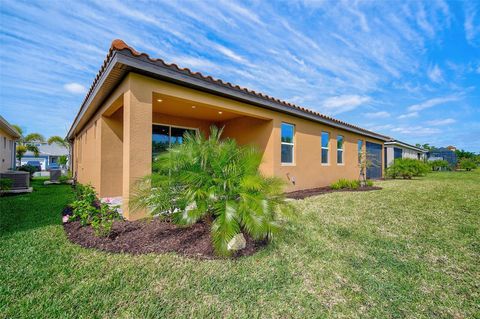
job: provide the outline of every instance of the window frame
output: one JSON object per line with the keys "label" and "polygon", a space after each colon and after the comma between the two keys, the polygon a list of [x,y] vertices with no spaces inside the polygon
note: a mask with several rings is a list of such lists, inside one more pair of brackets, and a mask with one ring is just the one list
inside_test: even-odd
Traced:
{"label": "window frame", "polygon": [[[163,126],[169,127],[168,128],[169,146],[170,148],[171,146],[171,132],[172,128],[175,128],[189,130],[194,130],[198,135],[199,131],[199,128],[179,126],[177,125],[166,124],[154,122],[152,122],[152,130],[154,125]],[[152,151],[152,158],[153,156],[153,149]],[[152,139],[153,137],[153,131],[152,133]]]}
{"label": "window frame", "polygon": [[[296,129],[295,124],[290,123],[286,122],[281,122],[280,131],[280,136],[281,146],[284,145],[288,145],[292,146],[292,161],[290,162],[283,162],[282,157],[280,152],[280,158],[281,166],[295,166],[295,159],[296,161],[295,152],[295,143]],[[283,124],[291,126],[293,129],[292,143],[282,141],[282,128]],[[280,150],[281,152],[281,148],[280,146]]]}
{"label": "window frame", "polygon": [[[330,132],[326,131],[322,131],[321,133],[320,140],[321,147],[320,160],[322,166],[329,166],[330,164]],[[327,145],[325,148],[323,145],[323,133],[325,133],[328,135],[327,140]],[[324,149],[327,150],[327,154],[326,163],[323,162],[323,151]]]}
{"label": "window frame", "polygon": [[[345,165],[344,154],[344,146],[345,138],[343,135],[337,134],[337,140],[336,138],[337,144],[336,143],[337,151],[337,165]],[[341,149],[338,148],[339,138],[341,138],[341,141],[342,145]],[[342,162],[339,162],[339,157],[338,155],[340,151],[342,153],[341,160],[342,158]]]}

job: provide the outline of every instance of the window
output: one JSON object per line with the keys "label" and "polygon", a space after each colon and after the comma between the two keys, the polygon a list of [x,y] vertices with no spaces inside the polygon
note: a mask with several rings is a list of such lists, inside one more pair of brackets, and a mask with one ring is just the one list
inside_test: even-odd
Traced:
{"label": "window", "polygon": [[155,125],[155,123],[152,127],[152,158],[154,158],[161,153],[165,151],[171,146],[177,144],[181,144],[183,141],[183,137],[186,132],[190,132],[195,133],[196,129],[183,128],[164,125]]}
{"label": "window", "polygon": [[344,163],[343,158],[343,148],[344,140],[343,136],[339,135],[337,137],[337,164],[342,164]]}
{"label": "window", "polygon": [[6,149],[7,145],[6,141],[7,143],[7,141],[6,137],[3,137],[4,144],[3,148]]}
{"label": "window", "polygon": [[327,132],[322,132],[321,135],[321,163],[324,164],[328,164],[329,162],[329,133]]}
{"label": "window", "polygon": [[362,158],[363,141],[362,140],[358,140],[357,144],[358,152],[358,163],[361,164]]}
{"label": "window", "polygon": [[281,126],[281,164],[293,164],[294,160],[294,125],[286,123],[282,123]]}

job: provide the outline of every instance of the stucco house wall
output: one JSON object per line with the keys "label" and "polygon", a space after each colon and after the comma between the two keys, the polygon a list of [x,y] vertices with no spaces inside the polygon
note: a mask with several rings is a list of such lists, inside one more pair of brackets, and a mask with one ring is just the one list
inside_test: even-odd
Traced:
{"label": "stucco house wall", "polygon": [[[104,98],[93,95],[88,95],[67,136],[72,144],[74,175],[81,184],[92,184],[101,197],[123,196],[122,209],[126,219],[137,219],[145,216],[145,212],[129,211],[128,199],[134,191],[137,180],[151,172],[152,156],[152,125],[157,124],[191,128],[207,134],[210,126],[224,127],[223,136],[235,139],[241,145],[254,144],[262,154],[261,172],[266,175],[282,177],[287,183],[286,191],[325,186],[341,178],[358,179],[360,172],[357,142],[361,140],[365,151],[366,141],[375,143],[382,149],[387,138],[333,119],[320,116],[322,122],[318,122],[319,115],[314,115],[314,119],[307,119],[312,112],[302,109],[301,116],[291,115],[273,108],[265,107],[206,90],[197,89],[178,81],[169,81],[130,71],[114,86]],[[281,123],[293,124],[295,128],[294,141],[294,163],[281,164]],[[329,164],[321,164],[321,131],[330,133]],[[337,164],[337,135],[342,135],[344,139],[343,164]],[[128,48],[128,54],[133,54],[136,68],[146,58]],[[108,60],[114,50],[110,52],[100,72],[109,67]],[[97,101],[103,101],[94,107],[89,107]],[[123,41],[119,50],[125,48]],[[122,72],[123,68],[118,68],[116,72]],[[286,111],[296,110],[293,106]],[[95,92],[101,92],[102,86]],[[346,125],[351,129],[342,129]]]}
{"label": "stucco house wall", "polygon": [[0,172],[15,169],[16,159],[15,161],[16,146],[16,142],[20,136],[16,131],[4,118],[0,116]]}

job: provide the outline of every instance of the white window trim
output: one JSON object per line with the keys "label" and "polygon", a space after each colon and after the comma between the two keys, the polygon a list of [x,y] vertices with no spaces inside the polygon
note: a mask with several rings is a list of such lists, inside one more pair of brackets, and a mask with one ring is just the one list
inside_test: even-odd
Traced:
{"label": "white window trim", "polygon": [[280,155],[281,162],[281,166],[296,166],[295,159],[295,138],[296,132],[295,125],[290,123],[282,122],[280,128],[280,137],[282,138],[281,130],[281,126],[284,124],[289,125],[293,127],[293,143],[283,142],[281,139],[281,145],[291,145],[292,147],[292,162],[283,162]]}
{"label": "white window trim", "polygon": [[[321,154],[320,158],[321,166],[330,166],[330,133],[326,131],[322,131],[320,142],[321,142],[321,150],[327,149],[327,163],[323,163],[323,156],[321,151],[320,156]],[[328,135],[328,142],[327,147],[324,147],[322,141],[322,137],[323,133],[327,133]]]}
{"label": "white window trim", "polygon": [[[337,165],[342,166],[346,165],[345,164],[344,153],[344,147],[345,137],[342,135],[337,135]],[[338,147],[338,138],[341,137],[342,139],[342,147],[340,150]],[[338,152],[341,151],[342,155],[342,162],[340,163],[338,162],[339,158],[338,157]]]}

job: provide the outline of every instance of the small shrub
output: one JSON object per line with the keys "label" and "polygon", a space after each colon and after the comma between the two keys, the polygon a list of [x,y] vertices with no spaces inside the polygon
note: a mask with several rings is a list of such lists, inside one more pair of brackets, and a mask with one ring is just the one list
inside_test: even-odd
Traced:
{"label": "small shrub", "polygon": [[389,167],[387,169],[386,173],[387,177],[395,179],[395,178],[400,177],[404,179],[410,179],[415,176],[422,176],[428,172],[429,170],[428,166],[423,162],[419,160],[406,158],[404,159],[400,158],[395,160],[393,164]]}
{"label": "small shrub", "polygon": [[369,187],[373,187],[374,183],[372,180],[366,180],[366,186]]}
{"label": "small shrub", "polygon": [[467,158],[462,158],[459,163],[459,167],[468,171],[470,171],[473,169],[477,168],[477,164],[471,159]]}
{"label": "small shrub", "polygon": [[12,179],[6,178],[1,178],[0,181],[0,190],[4,191],[6,190],[10,190],[12,188],[13,184],[13,183]]}
{"label": "small shrub", "polygon": [[72,179],[72,175],[70,171],[68,171],[65,175],[61,175],[59,179],[59,182],[62,183],[66,183],[70,180]]}
{"label": "small shrub", "polygon": [[428,163],[433,171],[438,171],[444,169],[450,169],[450,165],[448,161],[444,160],[435,160],[428,162]]}
{"label": "small shrub", "polygon": [[82,226],[86,226],[91,225],[96,235],[99,236],[105,237],[110,234],[114,220],[120,219],[120,215],[117,211],[116,207],[111,207],[105,203],[100,203],[92,186],[78,184],[75,189],[76,200],[71,205],[73,212],[69,219],[70,221],[79,220]]}
{"label": "small shrub", "polygon": [[330,187],[335,190],[348,188],[349,189],[356,189],[360,187],[360,181],[356,180],[341,179],[336,182],[332,183]]}
{"label": "small shrub", "polygon": [[17,168],[18,171],[25,171],[30,173],[30,179],[34,178],[33,177],[33,174],[37,171],[36,167],[29,165],[23,165]]}
{"label": "small shrub", "polygon": [[98,210],[98,214],[95,215],[91,221],[91,225],[96,235],[102,237],[107,237],[111,232],[114,220],[120,219],[120,216],[115,208],[110,207],[107,203],[102,203]]}

